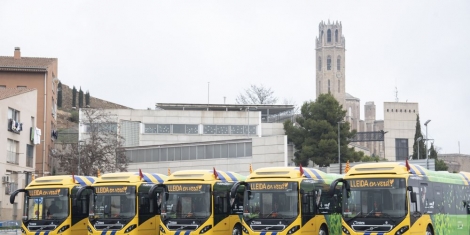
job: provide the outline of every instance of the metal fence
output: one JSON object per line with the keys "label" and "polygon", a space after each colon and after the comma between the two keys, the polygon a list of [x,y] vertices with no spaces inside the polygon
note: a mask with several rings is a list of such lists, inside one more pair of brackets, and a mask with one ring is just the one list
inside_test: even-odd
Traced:
{"label": "metal fence", "polygon": [[21,224],[19,221],[11,220],[9,221],[0,221],[0,234],[20,234],[22,233],[18,230],[21,228]]}

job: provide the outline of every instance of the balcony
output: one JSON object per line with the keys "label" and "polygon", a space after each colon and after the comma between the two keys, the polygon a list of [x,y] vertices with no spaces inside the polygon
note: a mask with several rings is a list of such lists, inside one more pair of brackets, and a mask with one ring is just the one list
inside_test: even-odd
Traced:
{"label": "balcony", "polygon": [[7,163],[14,164],[18,165],[19,163],[19,153],[10,151],[7,151]]}

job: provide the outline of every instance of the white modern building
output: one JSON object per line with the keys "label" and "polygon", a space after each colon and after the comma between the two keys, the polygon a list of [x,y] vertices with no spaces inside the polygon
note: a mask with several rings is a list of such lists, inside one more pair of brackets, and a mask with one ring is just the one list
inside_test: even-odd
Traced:
{"label": "white modern building", "polygon": [[21,220],[23,199],[19,197],[13,205],[10,204],[10,194],[20,188],[24,188],[30,180],[31,173],[34,172],[35,160],[35,145],[31,130],[36,128],[37,90],[26,88],[0,88],[0,123],[4,123],[4,128],[0,128],[0,149],[3,149],[4,154],[0,154],[0,172],[1,178],[0,201],[0,220]]}
{"label": "white modern building", "polygon": [[[157,104],[155,110],[107,109],[103,110],[116,124],[116,129],[125,139],[126,155],[130,162],[128,170],[133,171],[140,169],[147,172],[153,172],[165,174],[179,170],[192,169],[210,169],[226,170],[248,175],[251,164],[253,169],[270,166],[288,166],[292,164],[292,150],[288,151],[287,137],[283,128],[283,121],[292,118],[293,105],[257,105],[199,104]],[[79,126],[79,140],[87,140],[87,124]],[[84,118],[84,109],[80,109],[80,123],[88,123]]]}

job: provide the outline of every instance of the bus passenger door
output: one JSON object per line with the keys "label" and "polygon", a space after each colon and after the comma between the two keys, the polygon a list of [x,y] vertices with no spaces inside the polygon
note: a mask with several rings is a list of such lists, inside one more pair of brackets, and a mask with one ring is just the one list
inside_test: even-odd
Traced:
{"label": "bus passenger door", "polygon": [[317,207],[315,204],[315,198],[314,191],[306,192],[305,193],[302,189],[301,192],[301,224],[302,222],[301,229],[301,234],[303,235],[314,234],[318,234],[318,232],[315,228],[316,224],[314,222],[314,218],[316,213]]}
{"label": "bus passenger door", "polygon": [[231,234],[229,217],[230,213],[229,199],[228,194],[227,192],[214,192],[213,197],[213,209],[214,221],[213,234],[216,235],[222,235]]}
{"label": "bus passenger door", "polygon": [[139,195],[138,202],[139,207],[138,208],[138,225],[139,223],[138,229],[139,233],[146,234],[155,234],[155,232],[158,228],[156,226],[157,221],[156,218],[156,208],[154,200],[153,200],[149,197],[148,193],[144,193],[140,192],[137,194]]}

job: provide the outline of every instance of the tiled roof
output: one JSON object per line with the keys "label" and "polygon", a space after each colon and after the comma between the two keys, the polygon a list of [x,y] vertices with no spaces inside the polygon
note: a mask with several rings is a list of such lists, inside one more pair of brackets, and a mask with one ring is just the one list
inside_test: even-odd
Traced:
{"label": "tiled roof", "polygon": [[37,89],[33,88],[0,88],[0,100],[2,100],[8,98],[25,93],[26,93]]}
{"label": "tiled roof", "polygon": [[50,58],[28,57],[21,57],[21,59],[16,59],[15,60],[13,56],[0,56],[0,68],[3,70],[10,68],[11,69],[22,69],[29,68],[27,69],[34,68],[41,68],[45,69],[46,68],[54,62],[57,62],[57,58]]}

